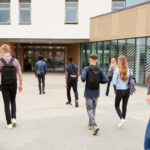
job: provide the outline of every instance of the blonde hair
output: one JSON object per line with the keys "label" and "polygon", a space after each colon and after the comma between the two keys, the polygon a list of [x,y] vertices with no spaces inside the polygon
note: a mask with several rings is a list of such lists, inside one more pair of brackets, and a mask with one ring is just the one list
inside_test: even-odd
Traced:
{"label": "blonde hair", "polygon": [[0,47],[0,51],[4,51],[6,53],[11,53],[11,49],[9,45],[5,44],[4,44]]}
{"label": "blonde hair", "polygon": [[128,75],[127,77],[128,71],[128,65],[126,56],[119,56],[118,61],[118,66],[121,80],[125,82],[126,81],[128,80]]}
{"label": "blonde hair", "polygon": [[118,67],[116,61],[116,59],[114,58],[111,59],[111,64],[115,70],[117,67]]}

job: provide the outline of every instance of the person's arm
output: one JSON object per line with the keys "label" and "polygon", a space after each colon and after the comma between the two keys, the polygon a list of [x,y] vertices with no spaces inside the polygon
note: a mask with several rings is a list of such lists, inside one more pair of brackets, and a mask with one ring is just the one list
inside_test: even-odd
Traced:
{"label": "person's arm", "polygon": [[19,86],[18,90],[19,88],[19,93],[22,92],[23,88],[23,81],[22,72],[23,71],[19,70],[17,72],[19,79]]}
{"label": "person's arm", "polygon": [[44,69],[45,75],[47,72],[47,64],[45,62]]}
{"label": "person's arm", "polygon": [[116,86],[117,82],[117,70],[115,70],[112,81],[114,86]]}
{"label": "person's arm", "polygon": [[66,88],[68,88],[68,65],[65,70],[65,76]]}
{"label": "person's arm", "polygon": [[83,69],[81,77],[81,81],[84,82],[86,81],[86,79],[88,68],[87,67]]}
{"label": "person's arm", "polygon": [[100,77],[101,75],[100,79],[100,83],[104,84],[108,82],[108,78],[105,73],[104,70],[101,69],[100,72]]}
{"label": "person's arm", "polygon": [[148,92],[147,97],[147,101],[150,105],[150,78],[149,76],[148,87]]}
{"label": "person's arm", "polygon": [[35,67],[35,75],[37,75],[37,71],[38,67],[36,62]]}

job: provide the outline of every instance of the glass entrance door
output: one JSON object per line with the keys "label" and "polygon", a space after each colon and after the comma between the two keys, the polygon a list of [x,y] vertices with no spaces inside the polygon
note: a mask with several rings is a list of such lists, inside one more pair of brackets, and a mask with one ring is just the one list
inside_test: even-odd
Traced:
{"label": "glass entrance door", "polygon": [[60,49],[59,47],[59,49],[55,48],[54,49],[44,48],[36,49],[32,48],[34,49],[24,49],[24,71],[34,71],[35,64],[38,60],[38,58],[41,54],[43,56],[45,61],[47,65],[47,71],[50,72],[64,72],[65,70],[65,51],[64,49]]}

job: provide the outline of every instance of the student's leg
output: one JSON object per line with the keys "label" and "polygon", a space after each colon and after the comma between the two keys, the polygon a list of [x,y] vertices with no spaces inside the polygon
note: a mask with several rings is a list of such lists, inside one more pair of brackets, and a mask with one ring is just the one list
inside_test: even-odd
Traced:
{"label": "student's leg", "polygon": [[122,97],[120,92],[118,91],[117,90],[115,101],[115,108],[117,113],[121,120],[123,118],[122,115],[122,113],[120,109],[120,104]]}
{"label": "student's leg", "polygon": [[45,75],[42,75],[42,89],[44,93],[45,91]]}
{"label": "student's leg", "polygon": [[3,85],[2,88],[2,94],[4,102],[5,113],[7,124],[11,124],[11,120],[10,107],[10,94],[9,87],[5,85]]}
{"label": "student's leg", "polygon": [[77,85],[77,81],[75,81],[72,86],[73,86],[74,96],[75,94],[75,100],[78,100],[78,96]]}
{"label": "student's leg", "polygon": [[127,90],[124,95],[123,99],[122,108],[122,113],[123,119],[125,119],[127,110],[127,106],[129,97],[129,93],[128,90]]}
{"label": "student's leg", "polygon": [[94,118],[96,114],[96,110],[98,98],[94,98],[94,99],[93,103],[94,101],[93,106],[94,106],[93,108]]}
{"label": "student's leg", "polygon": [[71,101],[71,92],[70,94],[71,90],[71,85],[72,84],[68,83],[67,92],[67,96],[69,104]]}
{"label": "student's leg", "polygon": [[10,94],[11,108],[11,117],[16,119],[16,97],[17,87],[17,83],[13,85],[12,85],[10,90]]}
{"label": "student's leg", "polygon": [[93,126],[93,127],[98,125],[96,123],[95,121],[95,118],[93,110],[94,106],[93,101],[93,99],[86,98],[86,106],[89,119],[89,124]]}
{"label": "student's leg", "polygon": [[110,86],[112,79],[112,77],[110,77],[109,76],[107,85],[106,96],[110,95],[109,94]]}
{"label": "student's leg", "polygon": [[145,150],[150,150],[150,120],[149,120],[146,131],[145,137],[144,146]]}
{"label": "student's leg", "polygon": [[42,92],[41,89],[41,77],[42,76],[38,75],[38,79],[39,89],[40,94]]}

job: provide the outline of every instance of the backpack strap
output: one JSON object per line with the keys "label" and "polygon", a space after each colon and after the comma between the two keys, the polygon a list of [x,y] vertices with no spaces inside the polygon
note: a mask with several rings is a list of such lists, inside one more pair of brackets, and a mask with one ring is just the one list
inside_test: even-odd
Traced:
{"label": "backpack strap", "polygon": [[9,65],[13,65],[13,63],[15,59],[15,58],[12,57],[9,62]]}
{"label": "backpack strap", "polygon": [[4,58],[1,58],[0,61],[1,61],[3,65],[7,65],[7,64]]}

